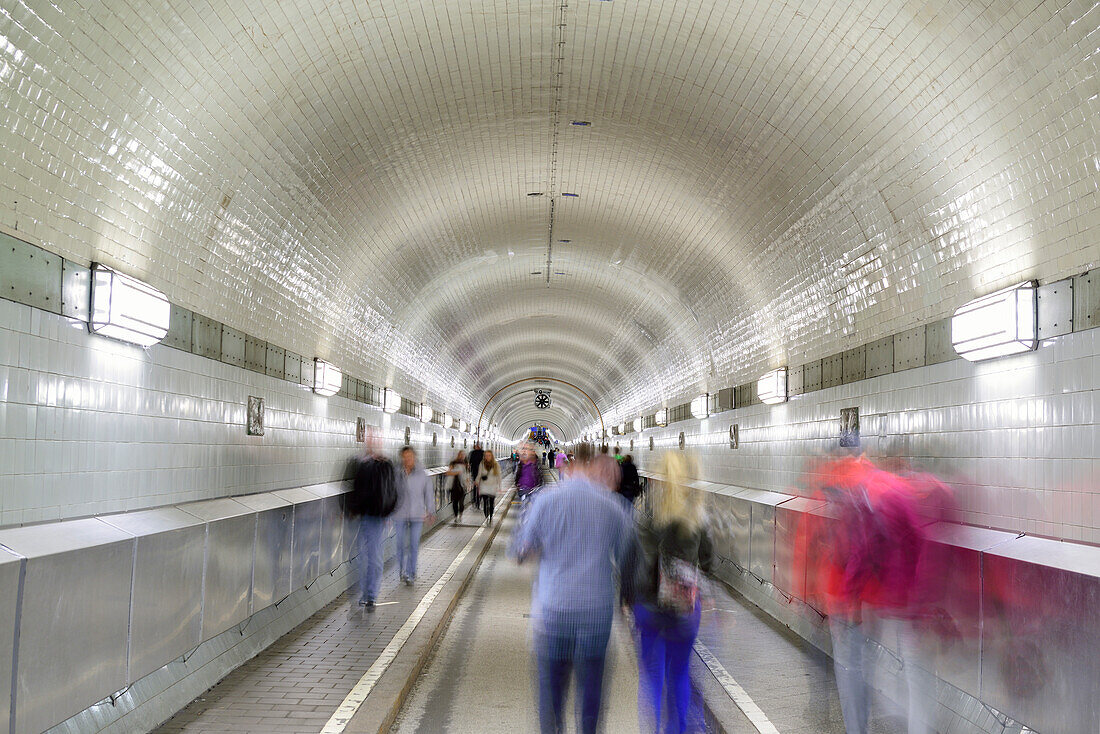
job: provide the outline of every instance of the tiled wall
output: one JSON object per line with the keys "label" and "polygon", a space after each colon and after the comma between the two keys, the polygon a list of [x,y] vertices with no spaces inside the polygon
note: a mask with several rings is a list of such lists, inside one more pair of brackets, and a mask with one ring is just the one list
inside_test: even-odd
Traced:
{"label": "tiled wall", "polygon": [[[347,459],[362,447],[354,441],[357,416],[385,429],[386,446],[394,451],[402,442],[406,425],[426,467],[445,463],[451,455],[450,436],[461,446],[463,435],[346,399],[319,397],[289,382],[164,346],[144,350],[90,334],[65,318],[6,300],[0,300],[0,526],[48,521],[329,481],[342,475]],[[246,403],[250,395],[264,397],[266,430],[262,437],[246,435]],[[438,447],[431,447],[432,431],[439,433]]]}
{"label": "tiled wall", "polygon": [[[963,522],[1009,530],[1100,543],[1100,353],[1100,331],[1094,329],[1044,341],[1036,352],[984,363],[957,360],[868,379],[799,396],[780,406],[758,405],[617,437],[625,451],[633,438],[635,456],[653,468],[661,449],[676,450],[679,432],[684,431],[687,449],[698,453],[702,479],[748,487],[800,493],[805,470],[812,460],[838,450],[840,410],[859,407],[862,450],[872,457],[903,457],[949,481],[955,488]],[[739,425],[740,448],[729,448],[729,426]],[[649,436],[655,437],[655,451],[648,451]]]}

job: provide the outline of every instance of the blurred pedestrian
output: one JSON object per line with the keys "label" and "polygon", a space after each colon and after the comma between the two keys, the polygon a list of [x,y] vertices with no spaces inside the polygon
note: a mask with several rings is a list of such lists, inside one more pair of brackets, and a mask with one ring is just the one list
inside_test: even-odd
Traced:
{"label": "blurred pedestrian", "polygon": [[557,472],[559,481],[564,478],[564,469],[567,462],[567,458],[565,452],[557,452],[555,459],[555,468]]}
{"label": "blurred pedestrian", "polygon": [[357,540],[359,547],[358,562],[359,582],[358,603],[373,613],[379,592],[383,568],[383,544],[388,518],[394,513],[399,501],[396,472],[392,463],[382,455],[373,434],[367,437],[364,454],[355,471],[352,490],[347,501],[347,508],[350,516],[359,518],[359,531]]}
{"label": "blurred pedestrian", "polygon": [[621,475],[620,465],[612,457],[605,455],[595,456],[589,467],[588,472],[591,479],[604,489],[612,493],[616,493],[618,489]]}
{"label": "blurred pedestrian", "polygon": [[479,493],[478,480],[479,472],[484,453],[483,447],[479,442],[475,442],[474,446],[469,456],[469,474],[471,478],[472,486],[472,505],[475,507],[479,506]]}
{"label": "blurred pedestrian", "polygon": [[516,465],[514,481],[519,499],[523,501],[543,484],[541,469],[538,463],[538,458],[534,448],[531,444],[524,444],[521,448],[519,460]]}
{"label": "blurred pedestrian", "polygon": [[634,463],[632,455],[625,455],[620,465],[621,475],[618,491],[623,497],[633,505],[638,497],[641,493],[641,485],[640,478],[637,467]]}
{"label": "blurred pedestrian", "polygon": [[485,451],[481,464],[479,480],[480,492],[485,521],[491,524],[494,516],[496,498],[500,494],[501,482],[501,471],[492,451]]}
{"label": "blurred pedestrian", "polygon": [[613,457],[615,461],[621,463],[623,459],[623,455],[621,451],[621,447],[619,445],[615,445],[613,453]]}
{"label": "blurred pedestrian", "polygon": [[632,602],[639,660],[639,714],[645,730],[682,733],[701,723],[702,717],[691,709],[690,655],[700,625],[702,574],[712,570],[712,546],[707,530],[700,494],[686,486],[687,463],[682,454],[669,452],[662,458],[660,472],[664,477],[655,494],[653,516],[640,518],[638,529],[638,557],[633,576],[633,586],[627,589],[628,600]]}
{"label": "blurred pedestrian", "polygon": [[532,605],[532,613],[539,692],[538,709],[542,734],[559,734],[565,730],[562,711],[571,670],[576,678],[577,732],[591,734],[597,731],[601,709],[605,656],[616,599],[615,568],[623,569],[633,542],[633,525],[623,507],[604,487],[598,485],[586,474],[594,454],[591,445],[577,447],[575,471],[552,492],[536,494],[513,538],[510,553],[520,562],[537,558],[539,565]]}
{"label": "blurred pedestrian", "polygon": [[450,479],[447,479],[454,520],[454,524],[461,522],[465,506],[465,499],[470,482],[470,477],[466,462],[465,451],[459,450],[455,457],[450,463],[445,474]]}
{"label": "blurred pedestrian", "polygon": [[424,522],[432,522],[434,509],[434,494],[431,481],[425,471],[417,465],[415,449],[406,445],[401,451],[401,469],[397,472],[399,501],[395,515],[397,551],[400,579],[407,585],[411,585],[415,582],[420,538]]}

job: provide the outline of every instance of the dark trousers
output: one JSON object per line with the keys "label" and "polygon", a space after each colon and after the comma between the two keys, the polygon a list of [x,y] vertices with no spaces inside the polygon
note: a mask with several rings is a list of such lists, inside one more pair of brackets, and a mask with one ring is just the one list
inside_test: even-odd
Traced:
{"label": "dark trousers", "polygon": [[451,499],[453,514],[456,519],[463,513],[465,506],[465,492],[451,492]]}
{"label": "dark trousers", "polygon": [[482,495],[481,498],[483,505],[484,516],[490,520],[493,518],[495,506],[495,496],[487,495]]}
{"label": "dark trousers", "polygon": [[562,711],[571,670],[575,669],[576,691],[577,731],[583,734],[593,734],[597,731],[602,701],[605,658],[612,620],[612,610],[581,613],[544,612],[536,627],[535,638],[536,653],[538,660],[540,729],[543,734],[559,734],[565,731]]}
{"label": "dark trousers", "polygon": [[639,674],[639,701],[640,717],[652,725],[651,730],[679,734],[701,723],[701,716],[691,711],[690,657],[700,624],[700,608],[698,604],[691,615],[678,615],[656,610],[643,604],[635,604],[633,609],[638,638]]}

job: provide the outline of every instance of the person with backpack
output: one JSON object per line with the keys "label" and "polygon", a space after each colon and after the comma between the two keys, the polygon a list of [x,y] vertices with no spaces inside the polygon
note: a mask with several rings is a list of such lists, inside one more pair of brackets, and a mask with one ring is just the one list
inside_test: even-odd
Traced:
{"label": "person with backpack", "polygon": [[382,455],[371,440],[354,474],[353,487],[348,499],[348,508],[350,516],[359,518],[358,545],[359,596],[358,603],[373,613],[380,588],[383,566],[383,544],[388,518],[393,514],[398,502],[395,471],[391,462]]}
{"label": "person with backpack", "polygon": [[632,585],[624,591],[624,599],[632,604],[638,644],[639,668],[639,713],[653,731],[684,732],[701,721],[699,713],[691,710],[690,658],[700,624],[702,573],[711,571],[713,554],[700,494],[687,487],[687,462],[680,452],[669,452],[663,457],[659,471],[665,478],[656,493],[652,517],[640,517],[637,530],[638,545]]}
{"label": "person with backpack", "polygon": [[421,532],[425,522],[431,522],[434,516],[435,498],[431,480],[424,470],[417,465],[415,450],[410,446],[404,446],[401,451],[401,468],[397,473],[398,501],[395,513],[397,556],[401,581],[410,586],[415,582],[419,547]]}

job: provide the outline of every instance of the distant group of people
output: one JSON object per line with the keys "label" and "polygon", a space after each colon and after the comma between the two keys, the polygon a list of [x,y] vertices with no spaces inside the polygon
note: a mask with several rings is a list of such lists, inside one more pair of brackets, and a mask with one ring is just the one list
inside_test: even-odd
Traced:
{"label": "distant group of people", "polygon": [[449,464],[445,474],[448,478],[447,483],[455,523],[461,523],[465,509],[467,496],[472,496],[472,506],[481,509],[484,515],[484,522],[491,522],[494,518],[496,498],[501,493],[502,473],[500,465],[492,451],[483,449],[480,443],[476,443],[468,457],[461,449]]}
{"label": "distant group of people", "polygon": [[633,502],[639,491],[622,492],[624,465],[605,450],[598,454],[590,444],[579,445],[565,478],[550,491],[540,492],[524,511],[509,550],[520,563],[536,559],[539,564],[532,605],[539,693],[538,710],[542,733],[564,732],[563,705],[571,673],[576,677],[578,732],[597,732],[601,708],[605,659],[615,607],[621,605],[633,611],[640,671],[639,710],[655,729],[683,732],[700,717],[692,708],[688,661],[701,616],[702,574],[710,569],[712,554],[706,519],[698,495],[686,488],[687,464],[682,454],[665,455],[661,468],[663,476],[651,516],[633,513]]}

